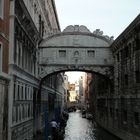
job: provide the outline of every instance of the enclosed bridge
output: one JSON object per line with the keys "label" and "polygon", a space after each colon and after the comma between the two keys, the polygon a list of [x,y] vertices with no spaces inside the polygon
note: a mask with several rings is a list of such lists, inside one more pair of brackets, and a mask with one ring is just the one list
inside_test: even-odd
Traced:
{"label": "enclosed bridge", "polygon": [[92,33],[84,26],[75,25],[75,26],[70,25],[63,30],[65,31],[55,34],[54,34],[48,37],[42,41],[39,47],[39,63],[41,67],[40,79],[41,78],[43,78],[50,74],[55,73],[53,72],[70,71],[88,71],[98,73],[105,75],[110,75],[110,69],[113,65],[113,58],[110,46],[113,40],[113,37],[109,37],[102,34],[104,33],[98,29],[97,29]]}

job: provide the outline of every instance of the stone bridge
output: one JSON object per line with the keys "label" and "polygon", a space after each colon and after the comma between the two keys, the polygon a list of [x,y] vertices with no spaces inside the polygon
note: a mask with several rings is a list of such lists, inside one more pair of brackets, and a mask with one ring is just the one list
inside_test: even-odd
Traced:
{"label": "stone bridge", "polygon": [[48,37],[42,41],[39,47],[39,64],[41,68],[40,78],[43,78],[50,74],[55,73],[53,72],[72,71],[86,71],[98,73],[105,75],[110,75],[110,68],[112,68],[113,64],[113,58],[110,46],[113,40],[113,37],[109,37],[102,34],[104,33],[98,29],[97,29],[92,33],[84,26],[75,25],[75,26],[70,25],[63,30],[65,31],[55,34],[54,34]]}

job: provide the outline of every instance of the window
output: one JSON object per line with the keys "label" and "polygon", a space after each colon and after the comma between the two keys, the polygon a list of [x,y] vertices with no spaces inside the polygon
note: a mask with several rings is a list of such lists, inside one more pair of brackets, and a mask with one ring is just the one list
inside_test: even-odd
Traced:
{"label": "window", "polygon": [[139,125],[139,113],[138,112],[134,112],[134,119],[135,123],[134,121],[135,125]]}
{"label": "window", "polygon": [[118,52],[117,54],[117,62],[119,62],[120,61],[119,54]]}
{"label": "window", "polygon": [[41,24],[41,15],[39,15],[39,32],[41,36],[41,29],[42,31],[41,27],[42,29]]}
{"label": "window", "polygon": [[113,117],[113,108],[110,108],[110,116]]}
{"label": "window", "polygon": [[139,45],[140,43],[140,42],[139,38],[136,38],[135,41],[135,46],[136,44],[135,49],[136,51],[140,49]]}
{"label": "window", "polygon": [[124,123],[127,123],[127,118],[128,120],[127,114],[127,110],[123,110],[123,119]]}
{"label": "window", "polygon": [[116,110],[116,116],[117,120],[119,116],[119,112],[117,108]]}
{"label": "window", "polygon": [[88,57],[94,57],[95,55],[95,51],[93,50],[88,50]]}
{"label": "window", "polygon": [[128,76],[129,75],[125,74],[125,85],[128,85]]}
{"label": "window", "polygon": [[59,50],[59,57],[66,57],[66,50]]}
{"label": "window", "polygon": [[2,43],[0,43],[0,72],[2,72]]}
{"label": "window", "polygon": [[127,58],[129,54],[129,51],[128,46],[125,46],[124,51],[124,57]]}
{"label": "window", "polygon": [[135,71],[136,83],[140,83],[140,71],[138,70],[136,71]]}
{"label": "window", "polygon": [[14,93],[13,94],[13,98],[15,101],[16,97],[16,83],[14,83],[14,85],[13,89],[14,87],[13,91]]}
{"label": "window", "polygon": [[3,18],[4,4],[4,0],[0,0],[0,18]]}
{"label": "window", "polygon": [[18,85],[18,91],[17,96],[17,100],[20,100],[20,85]]}

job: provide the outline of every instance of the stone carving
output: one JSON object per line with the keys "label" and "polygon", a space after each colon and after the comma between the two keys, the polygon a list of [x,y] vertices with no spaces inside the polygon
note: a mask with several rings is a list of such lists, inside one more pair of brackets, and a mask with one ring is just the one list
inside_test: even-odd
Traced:
{"label": "stone carving", "polygon": [[[55,72],[72,70],[87,71],[91,71],[106,75],[106,68],[107,68],[113,65],[112,56],[110,52],[110,48],[108,47],[111,43],[111,40],[113,40],[113,37],[111,37],[103,35],[103,31],[100,31],[100,29],[97,29],[92,33],[88,30],[86,26],[81,25],[81,26],[77,25],[73,26],[71,25],[65,28],[63,32],[64,33],[57,34],[45,40],[40,46],[46,46],[46,48],[41,48],[40,55],[40,60],[41,58],[40,64],[45,67],[44,74],[43,72],[40,76],[42,77]],[[65,56],[64,54],[63,57],[59,57],[61,56],[59,52],[61,51],[61,50],[65,52]],[[53,52],[54,55],[51,55],[51,52]]]}
{"label": "stone carving", "polygon": [[103,35],[103,31],[99,30],[101,29],[95,29],[97,30],[93,31],[93,35],[94,34],[98,36],[101,36],[110,41],[113,42],[114,38],[113,36],[109,37],[108,35]]}
{"label": "stone carving", "polygon": [[74,53],[74,57],[78,57],[79,55],[79,51],[75,51]]}
{"label": "stone carving", "polygon": [[70,25],[66,27],[63,31],[64,32],[73,32],[74,30],[74,26]]}
{"label": "stone carving", "polygon": [[81,25],[79,28],[80,33],[81,32],[84,32],[91,33],[89,29],[85,26]]}
{"label": "stone carving", "polygon": [[73,25],[75,26],[71,25],[69,26],[68,26],[62,31],[65,32],[78,32],[91,33],[89,29],[85,26],[84,25],[78,26],[80,25]]}
{"label": "stone carving", "polygon": [[114,40],[114,36],[111,36],[110,39],[111,42],[115,41]]}
{"label": "stone carving", "polygon": [[[87,33],[91,33],[89,29],[87,27],[83,25],[79,26],[80,25],[76,25],[72,26],[74,25],[70,25],[66,27],[63,31],[64,33],[69,32],[78,32]],[[113,42],[114,38],[113,36],[110,37],[106,35],[103,35],[103,31],[99,30],[101,29],[96,29],[97,30],[93,31],[93,34],[99,36],[101,36],[110,41]]]}
{"label": "stone carving", "polygon": [[93,34],[101,36],[103,35],[103,31],[99,30],[101,29],[96,29],[93,33]]}

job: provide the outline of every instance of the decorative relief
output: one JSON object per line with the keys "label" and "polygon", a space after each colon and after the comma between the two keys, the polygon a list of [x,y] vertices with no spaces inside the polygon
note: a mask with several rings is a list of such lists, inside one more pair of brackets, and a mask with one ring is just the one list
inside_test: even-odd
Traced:
{"label": "decorative relief", "polygon": [[[97,72],[101,74],[106,75],[107,73],[107,68],[110,68],[110,65],[112,65],[112,62],[110,61],[102,60],[101,61],[102,58],[104,56],[99,57],[101,56],[96,57],[97,55],[99,52],[94,49],[94,46],[95,44],[95,47],[102,46],[109,46],[110,42],[109,41],[113,40],[113,37],[111,37],[103,35],[103,31],[100,31],[100,29],[96,29],[92,34],[87,28],[87,27],[82,25],[82,26],[77,25],[73,26],[71,25],[67,27],[62,31],[74,36],[71,37],[70,35],[69,41],[67,42],[66,43],[63,49],[61,48],[60,50],[61,45],[64,45],[63,43],[63,39],[66,39],[62,32],[62,38],[61,37],[61,33],[60,36],[60,41],[58,41],[62,43],[58,44],[57,45],[57,41],[59,38],[56,38],[56,44],[54,42],[53,47],[56,46],[57,53],[56,58],[53,58],[55,62],[51,63],[52,62],[49,57],[43,58],[44,63],[41,64],[45,67],[44,72],[42,72],[40,76],[43,78],[49,74],[56,72],[63,71],[73,70],[86,71]],[[79,37],[80,33],[85,33],[85,37],[87,35],[89,43],[89,47],[88,48],[88,44]],[[47,43],[53,41],[50,37]],[[107,58],[108,60],[110,53],[107,57],[105,54],[105,58]],[[98,40],[95,40],[95,43],[94,42],[95,37],[96,38],[98,38]],[[100,54],[104,53],[102,52],[101,48]],[[51,57],[51,54],[49,54],[47,55]],[[97,44],[96,41],[98,41],[99,40],[99,42]],[[68,47],[66,46],[70,46],[70,48]],[[97,60],[97,61],[96,62],[95,57]],[[47,54],[43,55],[46,56]],[[80,48],[78,47],[79,45],[80,47]],[[100,63],[98,60],[100,60]],[[53,40],[53,35],[52,38]],[[56,37],[55,35],[54,38]],[[110,49],[109,47],[108,50]],[[89,36],[90,34],[90,38]],[[91,46],[90,44],[91,42]]]}
{"label": "decorative relief", "polygon": [[85,26],[84,25],[78,26],[80,25],[76,25],[72,26],[74,25],[70,25],[66,27],[63,31],[64,32],[78,32],[91,33],[89,29]]}
{"label": "decorative relief", "polygon": [[101,36],[103,35],[103,31],[100,31],[100,29],[95,29],[97,30],[93,31],[93,34]]}
{"label": "decorative relief", "polygon": [[[76,25],[72,26],[74,25],[70,25],[66,27],[63,31],[64,32],[78,32],[87,33],[91,33],[92,34],[89,29],[85,26],[84,25],[78,26],[80,25]],[[103,35],[103,31],[99,30],[101,29],[96,29],[97,30],[93,31],[93,34],[99,36],[101,36],[107,39],[107,40],[112,42],[114,39],[114,37],[112,36],[110,37],[106,35]],[[73,44],[75,45],[78,45],[77,41],[78,41],[75,37],[74,42]]]}
{"label": "decorative relief", "polygon": [[103,35],[103,31],[99,30],[101,29],[95,29],[97,30],[93,31],[93,35],[94,34],[98,36],[101,36],[112,42],[113,42],[114,38],[113,36],[110,37],[106,35]]}
{"label": "decorative relief", "polygon": [[79,51],[74,51],[74,57],[79,57]]}

